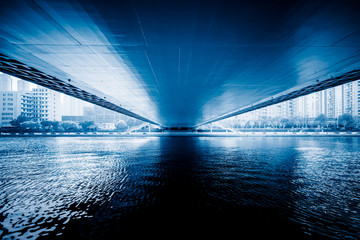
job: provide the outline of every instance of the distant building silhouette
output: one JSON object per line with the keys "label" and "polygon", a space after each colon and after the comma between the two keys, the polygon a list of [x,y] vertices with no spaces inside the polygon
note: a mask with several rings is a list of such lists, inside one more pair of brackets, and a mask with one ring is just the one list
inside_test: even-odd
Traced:
{"label": "distant building silhouette", "polygon": [[26,91],[31,91],[30,83],[23,80],[18,80],[17,83],[17,91],[28,92]]}
{"label": "distant building silhouette", "polygon": [[360,80],[356,81],[314,93],[294,99],[273,105],[240,115],[237,119],[254,120],[262,118],[286,118],[297,117],[314,119],[321,114],[323,114],[330,119],[335,119],[344,114],[348,113],[354,116],[360,116]]}
{"label": "distant building silhouette", "polygon": [[12,79],[9,75],[5,74],[0,74],[0,91],[11,91],[15,90],[13,88],[13,84]]}

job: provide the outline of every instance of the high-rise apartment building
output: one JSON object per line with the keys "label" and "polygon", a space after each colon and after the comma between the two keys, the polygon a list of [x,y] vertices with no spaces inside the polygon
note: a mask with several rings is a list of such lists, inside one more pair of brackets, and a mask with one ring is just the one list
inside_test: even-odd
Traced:
{"label": "high-rise apartment building", "polygon": [[0,91],[0,114],[1,116],[0,127],[6,127],[11,126],[10,121],[17,118],[17,117],[22,114],[30,119],[34,121],[42,121],[46,120],[55,121],[60,121],[61,119],[60,94],[51,90],[45,88],[40,87],[31,90],[33,91]]}
{"label": "high-rise apartment building", "polygon": [[342,85],[311,94],[292,100],[294,109],[293,114],[296,116],[304,117],[315,118],[321,114],[323,114],[329,118],[337,118],[343,114],[348,113],[356,116],[360,116],[360,81],[353,82]]}
{"label": "high-rise apartment building", "polygon": [[343,97],[343,86],[338,86],[334,88],[334,107],[335,113],[334,117],[336,118],[343,114],[344,110],[343,103],[344,98]]}
{"label": "high-rise apartment building", "polygon": [[284,118],[289,118],[293,116],[293,102],[291,101],[288,101],[280,103],[281,109],[281,117]]}
{"label": "high-rise apartment building", "polygon": [[353,92],[353,99],[352,103],[353,111],[352,110],[353,115],[358,116],[360,116],[360,80],[355,82],[354,81],[352,90]]}
{"label": "high-rise apartment building", "polygon": [[324,114],[325,116],[327,115],[327,111],[326,107],[327,103],[326,92],[324,89],[323,91],[317,92],[318,96],[317,101],[318,99],[317,106],[318,112],[316,116],[316,117],[320,115],[320,114]]}
{"label": "high-rise apartment building", "polygon": [[33,120],[42,121],[42,120],[59,121],[61,120],[60,94],[47,88],[39,87],[32,90],[33,116]]}
{"label": "high-rise apartment building", "polygon": [[0,122],[0,127],[5,126],[11,126],[10,122],[15,118],[17,118],[21,113],[21,101],[22,95],[21,97],[21,92],[9,91],[0,91],[0,117],[1,115]]}
{"label": "high-rise apartment building", "polygon": [[326,100],[326,107],[325,105],[326,111],[326,117],[331,118],[335,118],[335,90],[334,88],[330,88],[330,89],[325,90]]}
{"label": "high-rise apartment building", "polygon": [[21,92],[21,113],[26,117],[33,119],[34,115],[34,103],[33,96],[31,92]]}
{"label": "high-rise apartment building", "polygon": [[300,117],[313,119],[323,113],[326,117],[334,119],[346,113],[352,114],[354,116],[360,116],[360,80],[356,81],[314,93],[270,106],[247,113],[242,115],[242,118],[251,119],[258,119],[262,117],[281,118],[288,118],[297,116]]}
{"label": "high-rise apartment building", "polygon": [[307,98],[301,97],[297,98],[292,100],[293,106],[293,116],[305,117],[307,116],[306,99]]}
{"label": "high-rise apartment building", "polygon": [[354,97],[353,87],[355,84],[355,82],[351,83],[349,83],[342,85],[343,97],[342,96],[343,114],[348,113],[354,115],[355,115],[355,113],[353,107],[353,99],[355,96]]}
{"label": "high-rise apartment building", "polygon": [[332,118],[336,118],[346,113],[350,114],[354,116],[359,116],[360,113],[358,109],[359,103],[358,105],[358,100],[360,96],[360,92],[358,87],[360,82],[359,80],[339,86],[326,90],[327,94],[327,117]]}

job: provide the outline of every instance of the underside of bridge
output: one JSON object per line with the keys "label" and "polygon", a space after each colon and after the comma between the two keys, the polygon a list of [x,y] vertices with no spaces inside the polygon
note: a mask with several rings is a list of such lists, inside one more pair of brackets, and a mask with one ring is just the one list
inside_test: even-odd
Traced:
{"label": "underside of bridge", "polygon": [[117,1],[95,0],[91,1],[37,0],[30,1],[6,0],[0,2],[0,71],[85,100],[147,122],[167,127],[192,127],[218,120],[358,79],[360,66],[360,1],[229,1],[223,0],[193,1]]}

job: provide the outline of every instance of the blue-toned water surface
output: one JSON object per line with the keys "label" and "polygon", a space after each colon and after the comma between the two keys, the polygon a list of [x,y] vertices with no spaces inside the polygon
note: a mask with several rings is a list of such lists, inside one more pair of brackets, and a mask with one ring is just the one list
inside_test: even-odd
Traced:
{"label": "blue-toned water surface", "polygon": [[264,237],[280,239],[360,239],[360,138],[304,137],[58,137],[1,137],[0,145],[0,239],[111,239],[121,237],[125,234],[169,236],[209,236],[216,234],[251,238]]}

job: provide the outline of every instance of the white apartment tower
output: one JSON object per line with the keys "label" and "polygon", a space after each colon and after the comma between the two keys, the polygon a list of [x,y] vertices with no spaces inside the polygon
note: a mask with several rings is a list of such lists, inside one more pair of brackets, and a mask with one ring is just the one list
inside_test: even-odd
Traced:
{"label": "white apartment tower", "polygon": [[60,94],[54,91],[41,87],[39,87],[32,90],[33,108],[33,120],[44,121],[42,120],[56,121],[60,121],[61,119]]}
{"label": "white apartment tower", "polygon": [[353,99],[352,103],[353,111],[352,110],[353,115],[358,116],[360,116],[360,80],[353,82],[353,89],[352,87],[353,95]]}
{"label": "white apartment tower", "polygon": [[42,121],[46,120],[55,121],[60,121],[61,117],[60,94],[51,90],[44,88],[40,87],[29,91],[0,91],[0,127],[7,127],[11,126],[10,122],[17,117],[22,114],[30,119],[34,121]]}
{"label": "white apartment tower", "polygon": [[0,116],[1,114],[0,123],[0,127],[6,127],[11,126],[10,122],[21,114],[21,92],[9,91],[0,91]]}

